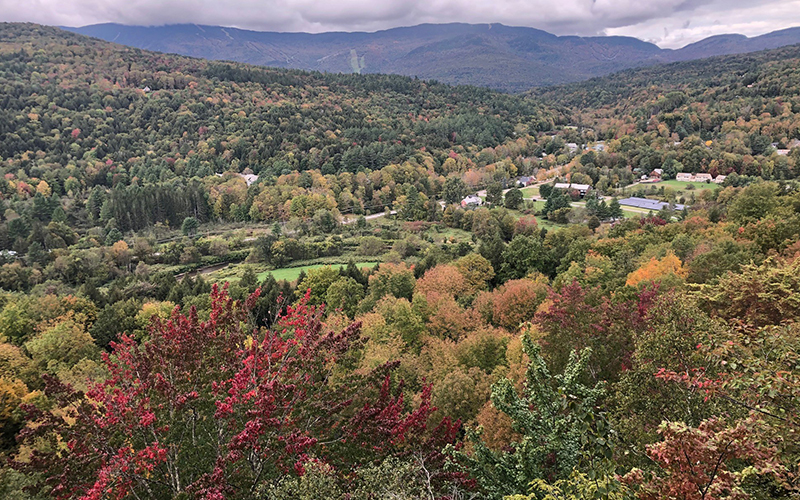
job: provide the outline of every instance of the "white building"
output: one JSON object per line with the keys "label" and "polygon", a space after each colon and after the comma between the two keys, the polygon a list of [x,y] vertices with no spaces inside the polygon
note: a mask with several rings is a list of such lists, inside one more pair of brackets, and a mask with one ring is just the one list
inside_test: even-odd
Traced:
{"label": "white building", "polygon": [[475,195],[469,195],[464,198],[461,202],[462,209],[463,208],[473,207],[471,208],[477,207],[483,205],[483,200],[479,197]]}

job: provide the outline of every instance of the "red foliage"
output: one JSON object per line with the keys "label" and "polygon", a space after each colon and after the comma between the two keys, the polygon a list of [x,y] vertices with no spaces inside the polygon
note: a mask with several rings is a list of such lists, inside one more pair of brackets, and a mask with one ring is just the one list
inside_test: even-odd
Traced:
{"label": "red foliage", "polygon": [[743,476],[731,470],[732,462],[746,463],[751,466],[754,473],[781,478],[785,471],[776,458],[776,450],[753,438],[755,420],[745,420],[729,426],[724,420],[715,418],[703,421],[696,429],[681,423],[663,423],[659,431],[663,438],[661,442],[648,446],[648,455],[661,467],[663,474],[648,478],[638,469],[625,476],[624,480],[638,488],[638,497],[643,500],[698,500],[723,498],[730,499],[750,498],[740,487]]}
{"label": "red foliage", "polygon": [[[56,498],[123,498],[134,492],[141,498],[173,497],[184,492],[198,498],[214,499],[247,497],[262,480],[291,473],[302,474],[310,453],[348,472],[364,461],[414,450],[437,450],[454,440],[459,423],[444,422],[435,432],[423,434],[432,411],[429,388],[424,392],[421,407],[409,413],[402,396],[392,396],[387,366],[367,377],[334,377],[336,362],[347,356],[351,347],[359,344],[360,323],[353,324],[340,332],[326,331],[319,311],[307,304],[308,296],[279,319],[273,330],[258,330],[248,326],[249,313],[258,296],[258,291],[243,303],[235,302],[215,286],[211,295],[212,307],[209,320],[201,321],[193,307],[186,316],[175,310],[168,321],[153,320],[150,339],[140,345],[124,334],[104,361],[111,377],[92,387],[85,396],[51,378],[47,382],[47,393],[57,405],[53,412],[26,406],[31,425],[20,434],[21,441],[34,449],[29,462],[13,464],[18,468],[43,472],[49,487],[48,494]],[[443,464],[442,458],[429,457],[437,466]]]}
{"label": "red foliage", "polygon": [[549,298],[552,304],[547,310],[537,313],[535,321],[547,335],[541,341],[544,354],[556,362],[558,367],[563,367],[571,351],[592,347],[593,355],[590,361],[590,370],[596,378],[604,380],[613,380],[623,371],[631,368],[631,356],[634,348],[633,333],[645,327],[647,311],[652,305],[657,293],[657,288],[646,288],[640,291],[636,300],[614,302],[610,297],[597,297],[593,290],[584,289],[576,280],[562,289],[560,293],[552,292]]}
{"label": "red foliage", "polygon": [[642,226],[662,226],[667,224],[667,221],[660,217],[656,216],[649,217],[640,218],[639,223]]}

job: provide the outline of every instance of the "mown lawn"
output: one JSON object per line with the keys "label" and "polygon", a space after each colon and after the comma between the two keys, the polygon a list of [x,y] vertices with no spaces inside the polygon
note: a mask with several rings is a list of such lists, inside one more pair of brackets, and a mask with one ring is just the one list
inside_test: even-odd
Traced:
{"label": "mown lawn", "polygon": [[535,187],[531,186],[533,187],[529,187],[523,188],[521,189],[524,198],[540,197],[539,187]]}
{"label": "mown lawn", "polygon": [[[338,269],[347,265],[345,264],[316,264],[303,266],[282,268],[269,271],[265,271],[257,275],[259,281],[265,279],[270,272],[277,281],[281,280],[292,281],[296,280],[302,271],[308,272],[309,270],[329,266]],[[373,268],[377,262],[357,262],[356,265],[359,268]]]}
{"label": "mown lawn", "polygon": [[[697,182],[689,182],[673,180],[668,180],[652,185],[655,186],[663,186],[668,187],[685,192],[695,190],[712,190],[719,186],[713,183]],[[688,186],[694,187],[692,189]]]}

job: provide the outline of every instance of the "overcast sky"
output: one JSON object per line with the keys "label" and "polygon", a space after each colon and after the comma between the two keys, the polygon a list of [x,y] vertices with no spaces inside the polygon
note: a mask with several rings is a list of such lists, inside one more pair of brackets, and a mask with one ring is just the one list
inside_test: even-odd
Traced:
{"label": "overcast sky", "polygon": [[477,23],[501,23],[514,26],[530,26],[561,35],[628,35],[656,43],[663,47],[676,48],[715,34],[736,33],[752,36],[793,26],[800,26],[800,0],[0,0],[0,21],[26,21],[56,25],[78,26],[107,22],[141,25],[188,23],[231,26],[264,31],[369,31],[426,23],[462,22]]}

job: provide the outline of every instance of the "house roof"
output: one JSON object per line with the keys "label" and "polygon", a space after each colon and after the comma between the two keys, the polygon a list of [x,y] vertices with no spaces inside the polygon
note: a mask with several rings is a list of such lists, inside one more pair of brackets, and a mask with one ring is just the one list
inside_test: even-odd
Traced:
{"label": "house roof", "polygon": [[[662,208],[669,207],[669,203],[643,198],[635,197],[632,197],[619,200],[619,204],[622,205],[651,210],[661,210]],[[673,207],[676,210],[682,210],[686,207],[681,204],[674,204]]]}
{"label": "house roof", "polygon": [[553,188],[560,189],[575,189],[579,191],[587,191],[592,187],[586,184],[564,183],[556,183]]}

